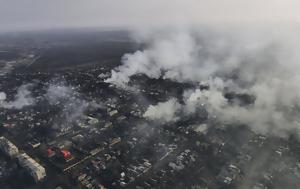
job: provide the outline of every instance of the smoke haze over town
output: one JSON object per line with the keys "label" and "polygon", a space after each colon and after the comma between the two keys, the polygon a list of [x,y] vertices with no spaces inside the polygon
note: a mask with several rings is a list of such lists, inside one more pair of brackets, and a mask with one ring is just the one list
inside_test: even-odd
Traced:
{"label": "smoke haze over town", "polygon": [[109,0],[64,0],[38,1],[0,0],[0,188],[9,189],[124,189],[283,189],[298,189],[300,174],[300,56],[298,52],[300,48],[300,2],[296,0],[229,0],[225,1],[215,0]]}

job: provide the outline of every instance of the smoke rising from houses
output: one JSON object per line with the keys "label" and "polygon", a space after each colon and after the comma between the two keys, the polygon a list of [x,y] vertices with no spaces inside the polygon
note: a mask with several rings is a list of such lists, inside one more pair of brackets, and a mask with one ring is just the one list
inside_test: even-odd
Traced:
{"label": "smoke rising from houses", "polygon": [[60,108],[60,113],[58,113],[54,119],[53,126],[55,128],[61,128],[66,127],[71,125],[75,122],[81,119],[85,116],[86,111],[93,109],[102,108],[103,106],[95,102],[92,102],[85,99],[83,97],[77,90],[76,88],[70,85],[63,81],[59,82],[53,82],[49,84],[46,91],[45,98],[51,105],[56,106]]}
{"label": "smoke rising from houses", "polygon": [[22,85],[18,88],[13,100],[9,101],[6,100],[6,93],[2,92],[0,94],[0,107],[7,109],[22,109],[22,108],[27,106],[34,105],[35,104],[35,100],[34,97],[32,97],[30,89],[32,86],[32,84],[26,84]]}
{"label": "smoke rising from houses", "polygon": [[[297,52],[300,44],[296,34],[299,28],[289,26],[281,31],[276,31],[276,27],[259,27],[243,29],[236,27],[228,29],[221,28],[215,29],[211,28],[184,30],[150,32],[142,38],[146,48],[131,54],[124,54],[122,61],[122,65],[113,69],[111,77],[105,81],[120,86],[127,86],[131,76],[138,74],[144,74],[151,78],[160,78],[173,80],[179,82],[189,82],[193,83],[206,82],[210,85],[210,90],[201,90],[196,87],[194,91],[187,91],[184,95],[185,100],[181,107],[182,111],[178,111],[180,106],[178,101],[173,99],[150,106],[143,116],[148,118],[166,121],[173,121],[182,115],[175,115],[179,112],[192,113],[200,106],[205,106],[209,114],[214,116],[221,121],[240,123],[249,125],[257,132],[273,134],[283,136],[288,132],[298,129],[300,121],[298,117],[300,101],[299,67],[300,58]],[[248,106],[242,106],[237,103],[231,103],[224,96],[224,91],[231,91],[237,93],[245,93],[255,96],[255,102]]]}

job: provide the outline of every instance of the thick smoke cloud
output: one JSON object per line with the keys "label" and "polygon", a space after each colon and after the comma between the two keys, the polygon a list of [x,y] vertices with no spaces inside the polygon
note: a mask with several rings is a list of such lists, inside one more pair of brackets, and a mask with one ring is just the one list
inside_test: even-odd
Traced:
{"label": "thick smoke cloud", "polygon": [[0,107],[7,109],[22,109],[23,107],[30,106],[35,104],[35,99],[32,97],[30,89],[32,86],[32,84],[24,84],[17,89],[17,93],[12,101],[5,101],[6,99],[6,94],[3,92],[0,93]]}
{"label": "thick smoke cloud", "polygon": [[[300,121],[298,117],[300,101],[300,78],[299,74],[300,66],[300,59],[298,51],[300,42],[296,34],[299,28],[290,26],[278,32],[275,27],[255,28],[250,30],[234,28],[226,29],[209,29],[182,31],[154,32],[147,36],[142,38],[146,44],[146,48],[131,54],[125,54],[122,60],[123,64],[112,71],[112,76],[105,81],[121,86],[126,86],[130,80],[130,77],[136,74],[144,74],[151,78],[162,78],[174,80],[178,82],[190,82],[194,83],[205,82],[209,84],[211,90],[201,90],[197,88],[193,91],[187,91],[184,95],[185,102],[180,107],[184,114],[193,113],[200,106],[204,106],[212,117],[216,117],[218,120],[233,123],[249,124],[256,132],[276,134],[282,136],[291,131],[298,130]],[[255,103],[247,106],[229,102],[224,96],[224,91],[232,91],[238,93],[247,93],[256,97]],[[170,117],[178,117],[174,111],[164,107],[175,105],[177,110],[179,105],[173,100],[149,107],[144,116],[162,119],[154,113],[148,113],[156,111],[157,115],[169,113]]]}
{"label": "thick smoke cloud", "polygon": [[[194,75],[184,75],[183,72],[190,72],[194,65],[196,65],[194,59],[193,54],[196,54],[196,45],[190,35],[183,33],[178,33],[180,34],[166,35],[167,39],[159,37],[160,38],[154,40],[150,45],[149,49],[138,51],[133,54],[125,54],[122,60],[124,64],[115,70],[113,70],[111,78],[110,78],[105,81],[117,84],[122,86],[129,82],[131,76],[136,74],[143,73],[152,78],[158,78],[162,76],[162,71],[165,70],[167,71],[164,76],[165,78],[182,79],[192,79]],[[178,70],[182,70],[182,72],[177,72],[173,71],[174,69]]]}
{"label": "thick smoke cloud", "polygon": [[180,117],[177,117],[176,113],[179,113],[176,111],[180,110],[181,105],[178,103],[176,99],[172,98],[166,102],[162,103],[158,103],[156,106],[150,105],[146,111],[143,116],[144,117],[150,120],[159,120],[163,122],[175,121]]}

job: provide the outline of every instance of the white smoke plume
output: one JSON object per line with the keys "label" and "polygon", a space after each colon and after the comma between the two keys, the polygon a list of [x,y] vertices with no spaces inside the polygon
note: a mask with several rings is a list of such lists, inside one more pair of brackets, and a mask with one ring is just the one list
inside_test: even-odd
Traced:
{"label": "white smoke plume", "polygon": [[6,101],[6,93],[2,92],[0,92],[0,102],[4,101],[5,99]]}
{"label": "white smoke plume", "polygon": [[[210,29],[155,33],[145,38],[146,48],[131,54],[125,54],[122,60],[123,64],[112,71],[112,76],[105,81],[121,86],[127,85],[133,75],[142,73],[151,78],[160,78],[170,79],[180,82],[208,82],[211,90],[203,91],[197,89],[184,93],[185,101],[181,108],[185,113],[193,113],[198,106],[205,106],[209,113],[221,121],[236,122],[249,125],[257,132],[277,134],[283,136],[288,132],[298,129],[300,121],[298,117],[300,104],[300,57],[297,51],[300,47],[300,42],[297,36],[300,28],[287,26],[280,26],[281,30],[277,31],[276,27],[247,29],[243,30],[238,28],[224,29]],[[241,93],[248,93],[255,96],[255,103],[249,106],[241,106],[237,104],[228,102],[224,95],[224,89]],[[144,115],[150,115],[154,118],[161,119],[160,114],[169,114],[160,110],[170,111],[171,117],[179,117],[170,109],[162,108],[162,103],[155,106],[150,106]],[[172,104],[178,104],[172,100]],[[170,105],[170,101],[165,104]],[[154,111],[161,112],[156,114]]]}
{"label": "white smoke plume", "polygon": [[30,87],[32,87],[32,84],[23,84],[25,85],[21,85],[17,90],[17,93],[12,101],[5,101],[6,99],[6,94],[2,92],[1,95],[0,103],[0,107],[7,109],[22,109],[23,107],[30,106],[35,104],[35,100],[32,96],[31,94]]}
{"label": "white smoke plume", "polygon": [[74,92],[71,87],[64,85],[66,84],[59,85],[61,84],[53,84],[49,85],[47,90],[46,97],[50,104],[54,105],[55,104],[60,102],[58,101],[66,100],[70,99],[72,96]]}
{"label": "white smoke plume", "polygon": [[[167,72],[165,75],[166,78],[181,79],[191,79],[194,77],[191,75],[183,75],[182,72],[190,72],[195,60],[194,61],[193,55],[196,55],[196,46],[191,36],[185,33],[181,33],[177,34],[172,34],[165,36],[167,39],[162,38],[154,39],[154,42],[150,44],[149,50],[138,51],[132,54],[125,54],[122,59],[123,64],[115,70],[112,70],[112,74],[111,78],[107,79],[106,82],[113,83],[122,86],[126,85],[130,81],[130,76],[141,73],[145,74],[149,77],[154,78],[158,78],[162,76],[162,71],[166,70]],[[183,69],[181,73],[176,71],[180,70]]]}
{"label": "white smoke plume", "polygon": [[172,98],[167,101],[162,103],[162,102],[154,106],[155,105],[150,105],[146,111],[142,116],[150,120],[159,120],[163,122],[167,122],[174,121],[178,120],[179,117],[177,117],[176,113],[179,113],[176,111],[180,110],[181,105],[179,104],[175,98]]}
{"label": "white smoke plume", "polygon": [[76,88],[68,85],[64,82],[61,82],[57,83],[52,83],[48,86],[47,91],[45,95],[45,97],[51,105],[55,105],[61,108],[61,113],[60,113],[55,117],[54,122],[54,127],[57,128],[61,128],[72,125],[72,123],[73,123],[83,118],[87,110],[92,109],[98,108],[102,108],[102,105],[99,104],[95,102],[91,102],[87,100],[85,100],[77,90]]}

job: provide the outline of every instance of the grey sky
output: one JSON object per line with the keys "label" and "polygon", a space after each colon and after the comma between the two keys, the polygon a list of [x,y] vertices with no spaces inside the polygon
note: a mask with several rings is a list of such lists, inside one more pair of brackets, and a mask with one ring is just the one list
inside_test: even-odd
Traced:
{"label": "grey sky", "polygon": [[113,26],[120,27],[129,26],[146,27],[150,26],[194,24],[212,22],[259,22],[263,23],[268,22],[300,22],[300,0],[0,0],[0,30],[39,29],[62,27],[106,26]]}

